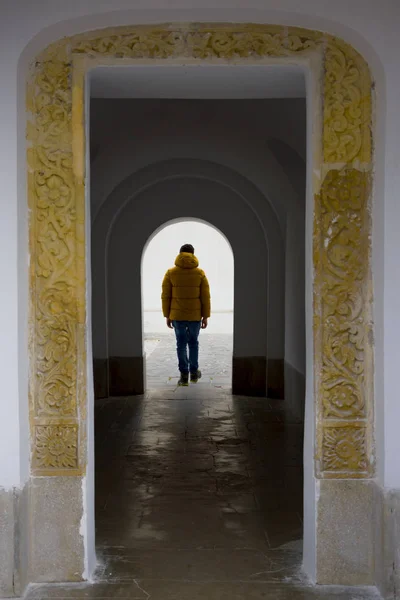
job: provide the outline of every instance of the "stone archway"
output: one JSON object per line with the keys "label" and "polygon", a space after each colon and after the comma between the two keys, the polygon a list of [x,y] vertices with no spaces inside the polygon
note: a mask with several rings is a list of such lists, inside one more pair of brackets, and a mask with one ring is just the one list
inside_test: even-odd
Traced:
{"label": "stone archway", "polygon": [[[96,65],[180,61],[188,63],[239,61],[248,64],[262,60],[276,65],[288,60],[305,66],[311,74],[310,96],[313,137],[310,141],[309,195],[308,204],[313,222],[313,278],[312,282],[313,310],[309,309],[309,350],[313,349],[308,378],[306,457],[313,465],[305,482],[310,506],[305,516],[305,545],[310,549],[305,560],[306,570],[321,583],[373,583],[373,532],[370,520],[372,489],[368,482],[374,473],[373,411],[372,286],[370,267],[370,217],[372,160],[371,81],[368,66],[355,50],[343,42],[320,32],[287,27],[231,24],[225,25],[126,27],[83,34],[53,44],[33,61],[28,88],[28,192],[30,209],[31,292],[30,331],[30,395],[32,502],[43,508],[32,515],[32,545],[41,551],[33,554],[30,570],[32,581],[77,580],[90,576],[94,554],[89,528],[92,517],[86,487],[89,478],[91,410],[87,371],[87,288],[85,196],[85,74]],[[49,546],[40,515],[50,518],[55,531],[69,530],[65,546]],[[346,549],[352,547],[355,528],[365,551],[355,569],[346,560]],[[65,492],[69,498],[69,507],[65,506]]]}

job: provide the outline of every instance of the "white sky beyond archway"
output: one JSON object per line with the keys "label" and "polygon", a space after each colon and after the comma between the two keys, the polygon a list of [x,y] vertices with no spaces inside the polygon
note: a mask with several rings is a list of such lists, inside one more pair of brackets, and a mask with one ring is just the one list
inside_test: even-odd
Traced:
{"label": "white sky beyond archway", "polygon": [[212,308],[212,317],[209,322],[209,328],[203,333],[232,333],[233,329],[234,273],[234,264],[232,251],[229,244],[222,234],[211,226],[197,221],[185,221],[168,225],[156,234],[145,249],[142,262],[142,297],[144,333],[166,332],[166,326],[161,310],[161,284],[166,271],[174,266],[174,262],[181,246],[186,243],[190,243],[194,246],[196,255],[199,260],[200,266],[206,273],[210,283]]}

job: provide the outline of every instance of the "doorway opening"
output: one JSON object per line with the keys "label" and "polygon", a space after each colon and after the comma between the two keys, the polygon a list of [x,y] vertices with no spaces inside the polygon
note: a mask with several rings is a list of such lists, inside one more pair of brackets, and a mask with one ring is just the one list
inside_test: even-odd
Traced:
{"label": "doorway opening", "polygon": [[203,222],[186,219],[165,226],[154,234],[148,242],[143,252],[142,265],[142,316],[146,382],[145,390],[169,386],[176,387],[179,376],[173,332],[167,328],[161,309],[161,283],[167,270],[172,267],[181,245],[190,242],[194,247],[200,268],[204,270],[210,283],[212,316],[206,329],[201,330],[200,343],[199,366],[202,372],[201,387],[207,386],[231,389],[232,381],[233,326],[234,312],[234,263],[232,250],[229,243],[221,233],[210,225]]}
{"label": "doorway opening", "polygon": [[[274,94],[281,93],[286,97],[238,98],[232,71],[221,69],[219,81],[212,67],[199,74],[204,84],[208,71],[210,96],[224,94],[229,97],[193,98],[194,70],[170,71],[178,98],[128,98],[138,87],[133,85],[134,73],[102,69],[92,74],[94,96],[91,103],[91,202],[96,215],[93,226],[93,315],[98,308],[103,280],[109,387],[105,398],[96,400],[96,508],[97,548],[107,565],[107,574],[118,573],[116,552],[128,556],[157,553],[167,565],[173,549],[186,548],[193,553],[193,561],[224,562],[217,549],[228,548],[242,562],[250,551],[249,566],[256,573],[261,551],[272,560],[284,560],[289,546],[293,570],[302,562],[304,396],[305,392],[305,178],[306,117],[305,86],[299,69],[291,87],[275,74]],[[183,243],[191,243],[210,281],[212,312],[208,328],[200,334],[200,367],[204,374],[199,383],[188,388],[177,388],[178,373],[174,334],[167,327],[161,311],[161,282]],[[143,67],[137,74],[145,87],[150,82]],[[99,251],[101,230],[106,232],[105,254]],[[250,75],[242,68],[241,73],[255,83],[256,69]],[[124,98],[114,97],[123,80]],[[102,196],[107,188],[112,189],[99,210]],[[190,577],[185,566],[178,577]],[[112,86],[106,86],[108,73]]]}

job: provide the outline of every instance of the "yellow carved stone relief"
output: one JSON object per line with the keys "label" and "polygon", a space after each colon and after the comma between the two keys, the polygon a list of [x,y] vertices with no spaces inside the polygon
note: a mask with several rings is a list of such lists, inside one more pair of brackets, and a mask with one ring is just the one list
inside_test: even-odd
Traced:
{"label": "yellow carved stone relief", "polygon": [[315,306],[321,317],[318,337],[320,344],[317,396],[319,400],[318,409],[319,438],[322,445],[322,470],[325,474],[346,473],[368,474],[368,443],[367,434],[370,416],[367,389],[370,374],[365,370],[372,367],[366,362],[366,346],[369,342],[372,327],[368,317],[369,249],[369,233],[370,229],[368,205],[370,194],[370,173],[347,167],[341,170],[330,170],[326,175],[316,202],[315,216],[318,224],[315,246],[318,251],[314,288],[316,297]]}
{"label": "yellow carved stone relief", "polygon": [[78,458],[77,425],[49,425],[47,426],[37,426],[36,431],[34,465],[37,469],[47,469],[51,468],[58,469],[72,469],[76,468]]}
{"label": "yellow carved stone relief", "polygon": [[325,57],[324,102],[324,127],[323,131],[324,159],[325,163],[348,163],[358,159],[361,163],[368,164],[371,160],[371,83],[369,70],[365,62],[355,50],[342,42],[335,40],[328,41]]}
{"label": "yellow carved stone relief", "polygon": [[373,468],[373,429],[371,323],[370,265],[371,125],[371,82],[367,64],[355,50],[341,41],[320,32],[276,26],[224,25],[125,27],[79,35],[50,45],[33,63],[28,84],[28,189],[30,209],[31,295],[31,322],[30,345],[31,358],[30,405],[33,473],[45,475],[76,475],[84,472],[86,463],[85,442],[86,420],[85,340],[85,254],[84,141],[83,87],[85,66],[74,84],[78,63],[105,58],[114,64],[141,59],[189,58],[196,61],[228,60],[254,62],[263,57],[274,59],[320,57],[323,118],[314,125],[320,129],[323,150],[314,152],[313,171],[321,173],[322,180],[315,183],[314,248],[314,356],[316,423],[316,472],[318,477],[369,477]]}

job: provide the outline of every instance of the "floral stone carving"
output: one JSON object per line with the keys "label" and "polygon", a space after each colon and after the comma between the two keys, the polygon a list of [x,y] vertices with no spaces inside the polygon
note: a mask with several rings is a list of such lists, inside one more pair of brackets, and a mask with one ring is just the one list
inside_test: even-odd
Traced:
{"label": "floral stone carving", "polygon": [[359,472],[364,472],[367,468],[367,456],[365,438],[363,429],[346,427],[342,428],[329,428],[324,431],[323,460],[324,469],[328,472],[340,472],[344,473]]}
{"label": "floral stone carving", "polygon": [[[368,205],[370,194],[370,174],[353,168],[345,168],[341,170],[332,170],[327,173],[317,200],[315,213],[317,234],[315,238],[315,246],[317,253],[315,285],[315,307],[321,314],[318,336],[321,346],[317,394],[319,399],[318,412],[322,443],[322,470],[325,474],[339,472],[368,473],[367,450],[370,409],[368,398],[368,390],[371,372],[366,370],[366,347],[372,331],[368,308],[369,288],[369,237],[370,223]],[[346,448],[346,460],[342,449]]]}
{"label": "floral stone carving", "polygon": [[35,467],[46,469],[52,468],[61,469],[74,469],[78,467],[77,456],[77,450],[78,446],[77,439],[77,426],[37,426],[35,442],[36,447],[35,460]]}

